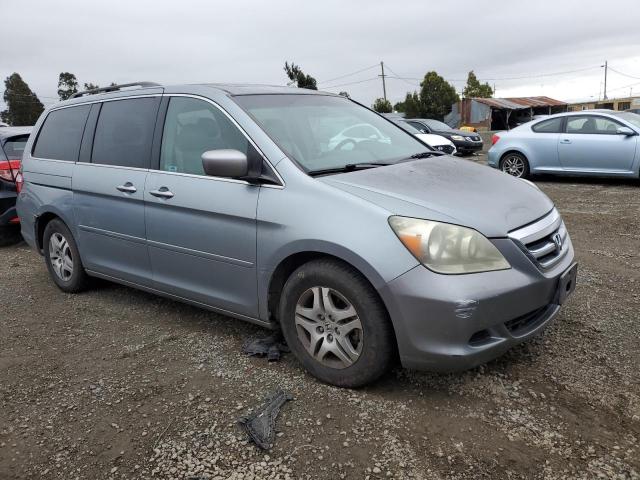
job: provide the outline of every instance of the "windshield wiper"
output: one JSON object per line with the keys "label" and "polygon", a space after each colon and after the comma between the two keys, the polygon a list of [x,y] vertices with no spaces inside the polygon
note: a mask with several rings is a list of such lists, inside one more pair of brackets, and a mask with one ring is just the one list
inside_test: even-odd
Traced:
{"label": "windshield wiper", "polygon": [[431,156],[439,156],[444,155],[444,152],[440,152],[435,150],[433,151],[426,151],[414,154],[409,157],[411,159],[418,159],[427,158]]}
{"label": "windshield wiper", "polygon": [[369,162],[367,163],[347,164],[341,167],[330,168],[326,169],[313,170],[308,172],[308,175],[315,176],[336,173],[341,173],[354,171],[356,170],[373,168],[381,166],[386,166],[391,165],[388,163]]}

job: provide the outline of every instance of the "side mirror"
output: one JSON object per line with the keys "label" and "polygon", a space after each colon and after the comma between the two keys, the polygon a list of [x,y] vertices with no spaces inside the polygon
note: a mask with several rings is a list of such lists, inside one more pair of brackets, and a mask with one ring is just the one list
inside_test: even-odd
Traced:
{"label": "side mirror", "polygon": [[210,150],[205,152],[201,155],[203,168],[206,175],[227,178],[237,178],[247,176],[249,168],[247,156],[243,153],[237,150],[229,149],[221,149],[217,150]]}
{"label": "side mirror", "polygon": [[637,135],[635,134],[637,133],[630,128],[625,126],[622,126],[617,128],[616,133],[620,135],[631,136]]}

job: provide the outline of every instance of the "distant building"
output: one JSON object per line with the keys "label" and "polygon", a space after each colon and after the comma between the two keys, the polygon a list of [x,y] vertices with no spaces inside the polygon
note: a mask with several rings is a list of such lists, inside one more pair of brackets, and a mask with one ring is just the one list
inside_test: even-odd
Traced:
{"label": "distant building", "polygon": [[592,100],[584,102],[571,103],[567,106],[569,111],[577,111],[595,109],[609,109],[618,111],[631,110],[636,110],[640,109],[640,97],[636,96],[634,97],[629,97],[601,100],[596,101]]}
{"label": "distant building", "polygon": [[531,120],[540,115],[548,115],[567,111],[567,103],[543,96],[535,97],[501,98],[464,98],[459,102],[453,105],[451,113],[444,117],[445,122],[453,127],[466,126],[474,127],[480,131],[485,130],[508,130]]}

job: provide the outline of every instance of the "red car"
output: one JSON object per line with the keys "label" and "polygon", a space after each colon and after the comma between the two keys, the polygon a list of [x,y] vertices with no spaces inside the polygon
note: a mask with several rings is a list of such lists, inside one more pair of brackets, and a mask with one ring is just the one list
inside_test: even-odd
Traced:
{"label": "red car", "polygon": [[0,127],[0,247],[18,242],[20,238],[20,225],[15,206],[18,190],[15,182],[19,172],[23,152],[31,131],[31,127]]}

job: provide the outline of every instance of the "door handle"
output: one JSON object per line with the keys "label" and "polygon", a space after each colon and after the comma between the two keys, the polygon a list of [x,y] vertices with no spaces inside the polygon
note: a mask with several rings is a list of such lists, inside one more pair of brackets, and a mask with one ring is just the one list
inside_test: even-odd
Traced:
{"label": "door handle", "polygon": [[137,191],[136,187],[130,182],[128,182],[123,185],[117,186],[116,189],[124,193],[129,193],[131,194],[137,192]]}
{"label": "door handle", "polygon": [[565,144],[569,144],[572,143],[570,139],[563,139],[562,138],[561,143]]}
{"label": "door handle", "polygon": [[169,199],[173,197],[174,195],[168,188],[163,186],[156,190],[153,190],[149,191],[150,194],[156,197],[160,198]]}

